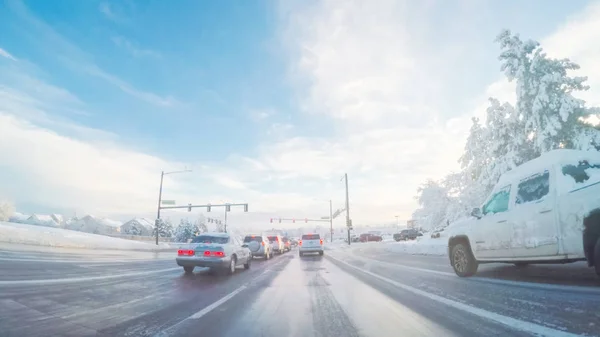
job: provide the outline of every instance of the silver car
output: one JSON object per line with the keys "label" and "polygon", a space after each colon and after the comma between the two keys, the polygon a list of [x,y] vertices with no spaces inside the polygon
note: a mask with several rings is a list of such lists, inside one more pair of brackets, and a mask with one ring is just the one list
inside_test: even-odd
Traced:
{"label": "silver car", "polygon": [[227,233],[203,233],[193,238],[190,244],[187,247],[178,249],[178,255],[176,259],[177,264],[182,267],[186,273],[192,273],[195,267],[206,267],[211,269],[225,272],[229,274],[233,274],[237,266],[243,265],[245,269],[249,269],[252,259],[252,255],[249,249],[243,246],[242,242],[235,237],[231,236]]}
{"label": "silver car", "polygon": [[253,257],[256,256],[264,257],[266,259],[270,259],[273,255],[272,251],[272,247],[266,236],[258,235],[246,235],[243,241],[243,245],[249,248]]}

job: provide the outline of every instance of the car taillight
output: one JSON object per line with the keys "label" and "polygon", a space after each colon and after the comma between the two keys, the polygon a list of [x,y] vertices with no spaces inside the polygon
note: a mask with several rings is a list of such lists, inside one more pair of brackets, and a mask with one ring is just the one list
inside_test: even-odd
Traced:
{"label": "car taillight", "polygon": [[207,257],[213,256],[216,257],[223,257],[225,256],[224,252],[220,251],[204,251],[204,256]]}
{"label": "car taillight", "polygon": [[262,246],[265,246],[265,242],[263,241],[261,242]]}
{"label": "car taillight", "polygon": [[320,239],[320,245],[323,245],[323,239]]}
{"label": "car taillight", "polygon": [[178,250],[178,255],[181,256],[186,256],[184,255],[192,256],[196,253],[195,252],[194,250]]}
{"label": "car taillight", "polygon": [[299,246],[303,245],[302,244],[302,240],[299,240],[298,243]]}

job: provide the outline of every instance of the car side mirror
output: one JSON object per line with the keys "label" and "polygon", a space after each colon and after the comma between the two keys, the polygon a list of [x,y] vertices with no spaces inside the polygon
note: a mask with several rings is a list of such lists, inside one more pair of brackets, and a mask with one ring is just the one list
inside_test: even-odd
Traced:
{"label": "car side mirror", "polygon": [[482,216],[481,209],[479,208],[474,208],[471,213],[471,216],[476,217],[478,219],[480,219]]}

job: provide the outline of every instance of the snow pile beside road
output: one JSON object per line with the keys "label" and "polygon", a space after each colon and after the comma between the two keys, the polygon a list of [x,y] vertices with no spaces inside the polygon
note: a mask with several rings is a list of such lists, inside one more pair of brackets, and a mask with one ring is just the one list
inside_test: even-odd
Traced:
{"label": "snow pile beside road", "polygon": [[45,227],[23,224],[7,222],[0,222],[0,242],[9,243],[53,247],[78,248],[92,249],[129,250],[152,251],[173,250],[172,245],[165,243],[159,243],[159,247],[153,244],[138,241],[128,240],[58,228]]}
{"label": "snow pile beside road", "polygon": [[432,238],[424,236],[416,238],[416,240],[395,242],[391,243],[385,243],[385,250],[392,252],[401,252],[410,254],[427,255],[435,255],[442,256],[447,255],[447,239],[441,238]]}

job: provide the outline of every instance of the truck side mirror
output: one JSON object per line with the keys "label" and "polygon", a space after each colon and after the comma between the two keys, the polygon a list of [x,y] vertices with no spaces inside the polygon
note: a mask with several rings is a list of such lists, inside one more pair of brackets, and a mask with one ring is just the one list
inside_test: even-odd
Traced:
{"label": "truck side mirror", "polygon": [[478,219],[480,219],[482,216],[481,209],[479,208],[474,208],[471,213],[471,216],[476,217]]}

